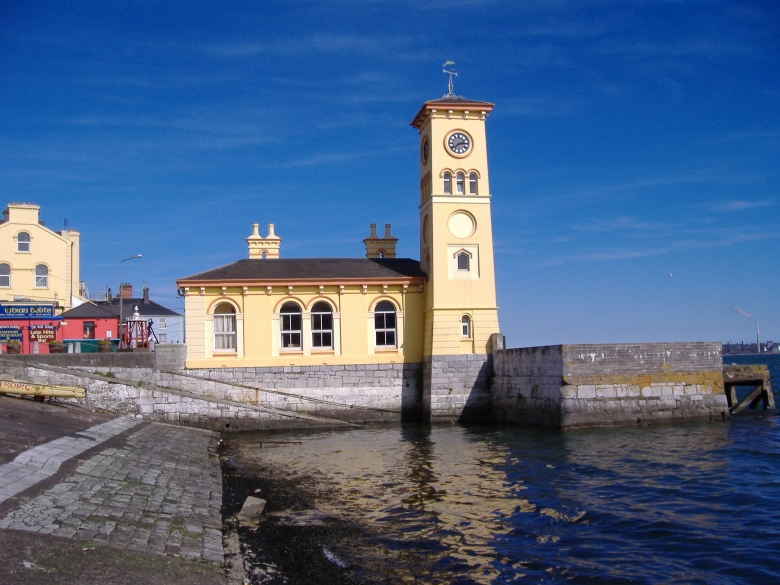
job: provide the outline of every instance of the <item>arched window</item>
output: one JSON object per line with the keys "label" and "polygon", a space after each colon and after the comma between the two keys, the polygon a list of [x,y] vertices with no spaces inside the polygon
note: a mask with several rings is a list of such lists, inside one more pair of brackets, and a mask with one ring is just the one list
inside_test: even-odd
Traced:
{"label": "arched window", "polygon": [[464,175],[461,171],[456,174],[456,193],[459,194],[464,194]]}
{"label": "arched window", "polygon": [[477,186],[477,177],[476,173],[473,172],[469,174],[469,193],[475,195],[478,193]]}
{"label": "arched window", "polygon": [[444,182],[443,180],[444,194],[452,194],[452,176],[450,172],[445,172],[443,176]]}
{"label": "arched window", "polygon": [[460,252],[457,256],[457,266],[458,270],[469,271],[470,269],[470,257],[468,253],[464,251],[465,252]]}
{"label": "arched window", "polygon": [[313,305],[311,312],[312,318],[312,348],[329,349],[333,347],[333,319],[332,310],[329,304],[325,302],[318,302]]}
{"label": "arched window", "polygon": [[376,305],[374,312],[375,316],[375,341],[376,347],[396,347],[396,314],[394,305],[387,301],[382,301]]}
{"label": "arched window", "polygon": [[236,319],[234,307],[228,303],[221,303],[215,309],[213,318],[214,340],[214,351],[231,352],[236,352]]}
{"label": "arched window", "polygon": [[0,265],[0,287],[10,287],[11,273],[10,265],[4,263]]}
{"label": "arched window", "polygon": [[281,307],[280,312],[281,321],[280,325],[281,333],[281,347],[285,349],[297,349],[301,348],[301,340],[302,320],[300,307],[295,302],[287,302]]}
{"label": "arched window", "polygon": [[17,252],[30,252],[30,235],[25,232],[20,232],[17,236]]}
{"label": "arched window", "polygon": [[462,334],[462,338],[467,339],[471,337],[471,321],[468,315],[464,315],[461,320]]}
{"label": "arched window", "polygon": [[35,268],[35,288],[48,288],[48,268],[44,265],[37,265]]}

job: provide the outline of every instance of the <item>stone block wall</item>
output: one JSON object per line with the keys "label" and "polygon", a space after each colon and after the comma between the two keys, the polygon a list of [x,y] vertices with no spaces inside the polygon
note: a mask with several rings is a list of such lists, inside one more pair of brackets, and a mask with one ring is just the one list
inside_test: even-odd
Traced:
{"label": "stone block wall", "polygon": [[549,346],[495,351],[493,355],[495,374],[491,396],[491,419],[498,421],[552,427],[568,427],[643,423],[728,418],[729,414],[723,382],[721,347],[720,342],[690,342],[685,343],[572,345]]}
{"label": "stone block wall", "polygon": [[463,354],[461,355],[447,355],[425,356],[423,360],[423,378],[421,403],[422,407],[422,420],[433,422],[484,422],[490,419],[490,389],[492,374],[492,356],[487,354]]}
{"label": "stone block wall", "polygon": [[41,383],[86,387],[90,406],[122,414],[138,415],[148,420],[184,424],[225,431],[322,426],[331,426],[328,420],[309,420],[289,415],[304,415],[353,422],[370,422],[419,420],[422,371],[421,364],[407,364],[258,368],[233,368],[198,370],[177,369],[175,355],[161,362],[166,368],[136,367],[122,363],[107,364],[110,354],[103,354],[102,362],[73,365],[67,368],[38,360],[39,368],[32,360],[0,359],[0,372],[18,379]]}
{"label": "stone block wall", "polygon": [[161,372],[157,375],[163,384],[190,390],[194,392],[217,393],[228,392],[237,399],[270,406],[355,421],[419,420],[421,412],[422,380],[422,364],[357,364],[350,365],[294,366],[254,368],[231,368],[191,369],[181,373]]}

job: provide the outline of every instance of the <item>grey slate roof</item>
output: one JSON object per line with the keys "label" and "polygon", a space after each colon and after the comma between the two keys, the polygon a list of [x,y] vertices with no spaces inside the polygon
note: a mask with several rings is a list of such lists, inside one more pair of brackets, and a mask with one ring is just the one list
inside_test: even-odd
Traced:
{"label": "grey slate roof", "polygon": [[340,258],[296,258],[294,259],[244,259],[210,270],[179,279],[178,281],[196,281],[211,280],[216,281],[239,280],[277,280],[292,281],[298,279],[355,279],[394,278],[428,278],[421,268],[419,261],[406,258],[382,259]]}
{"label": "grey slate roof", "polygon": [[61,317],[65,320],[69,318],[84,318],[88,319],[111,318],[115,318],[118,316],[118,312],[114,313],[91,302],[87,302],[62,313]]}
{"label": "grey slate roof", "polygon": [[[144,302],[144,298],[124,298],[122,304],[122,310],[123,318],[128,317],[132,314],[134,306],[138,306],[140,316],[174,316],[181,317],[180,314],[153,301]],[[118,298],[114,298],[110,303],[106,301],[96,301],[95,304],[113,315],[118,317],[120,308]]]}

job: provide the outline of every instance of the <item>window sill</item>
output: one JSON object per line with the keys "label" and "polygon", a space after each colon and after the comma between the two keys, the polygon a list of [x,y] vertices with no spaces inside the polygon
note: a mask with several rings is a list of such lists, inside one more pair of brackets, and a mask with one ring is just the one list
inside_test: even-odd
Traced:
{"label": "window sill", "polygon": [[280,348],[280,354],[284,354],[288,355],[293,354],[298,354],[302,355],[304,351],[300,348]]}
{"label": "window sill", "polygon": [[213,353],[214,357],[237,357],[237,352],[233,352],[217,350],[214,350]]}
{"label": "window sill", "polygon": [[398,349],[397,347],[388,347],[385,346],[381,347],[375,347],[375,352],[378,353],[397,353]]}
{"label": "window sill", "polygon": [[321,355],[335,355],[334,349],[332,348],[320,348],[318,349],[312,348],[311,351],[312,354]]}

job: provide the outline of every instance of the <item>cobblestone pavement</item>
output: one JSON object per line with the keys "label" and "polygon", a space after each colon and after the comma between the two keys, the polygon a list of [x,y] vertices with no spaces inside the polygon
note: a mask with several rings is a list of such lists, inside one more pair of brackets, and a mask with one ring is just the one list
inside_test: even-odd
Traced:
{"label": "cobblestone pavement", "polygon": [[62,463],[137,425],[140,421],[128,418],[118,418],[71,435],[42,444],[20,454],[11,462],[0,466],[0,503],[55,474]]}
{"label": "cobblestone pavement", "polygon": [[224,562],[221,528],[222,479],[218,458],[211,448],[216,442],[216,436],[209,432],[151,423],[129,435],[123,447],[106,449],[82,463],[76,472],[44,493],[11,512],[0,521],[0,527],[118,545],[138,550],[172,554],[218,562]]}

